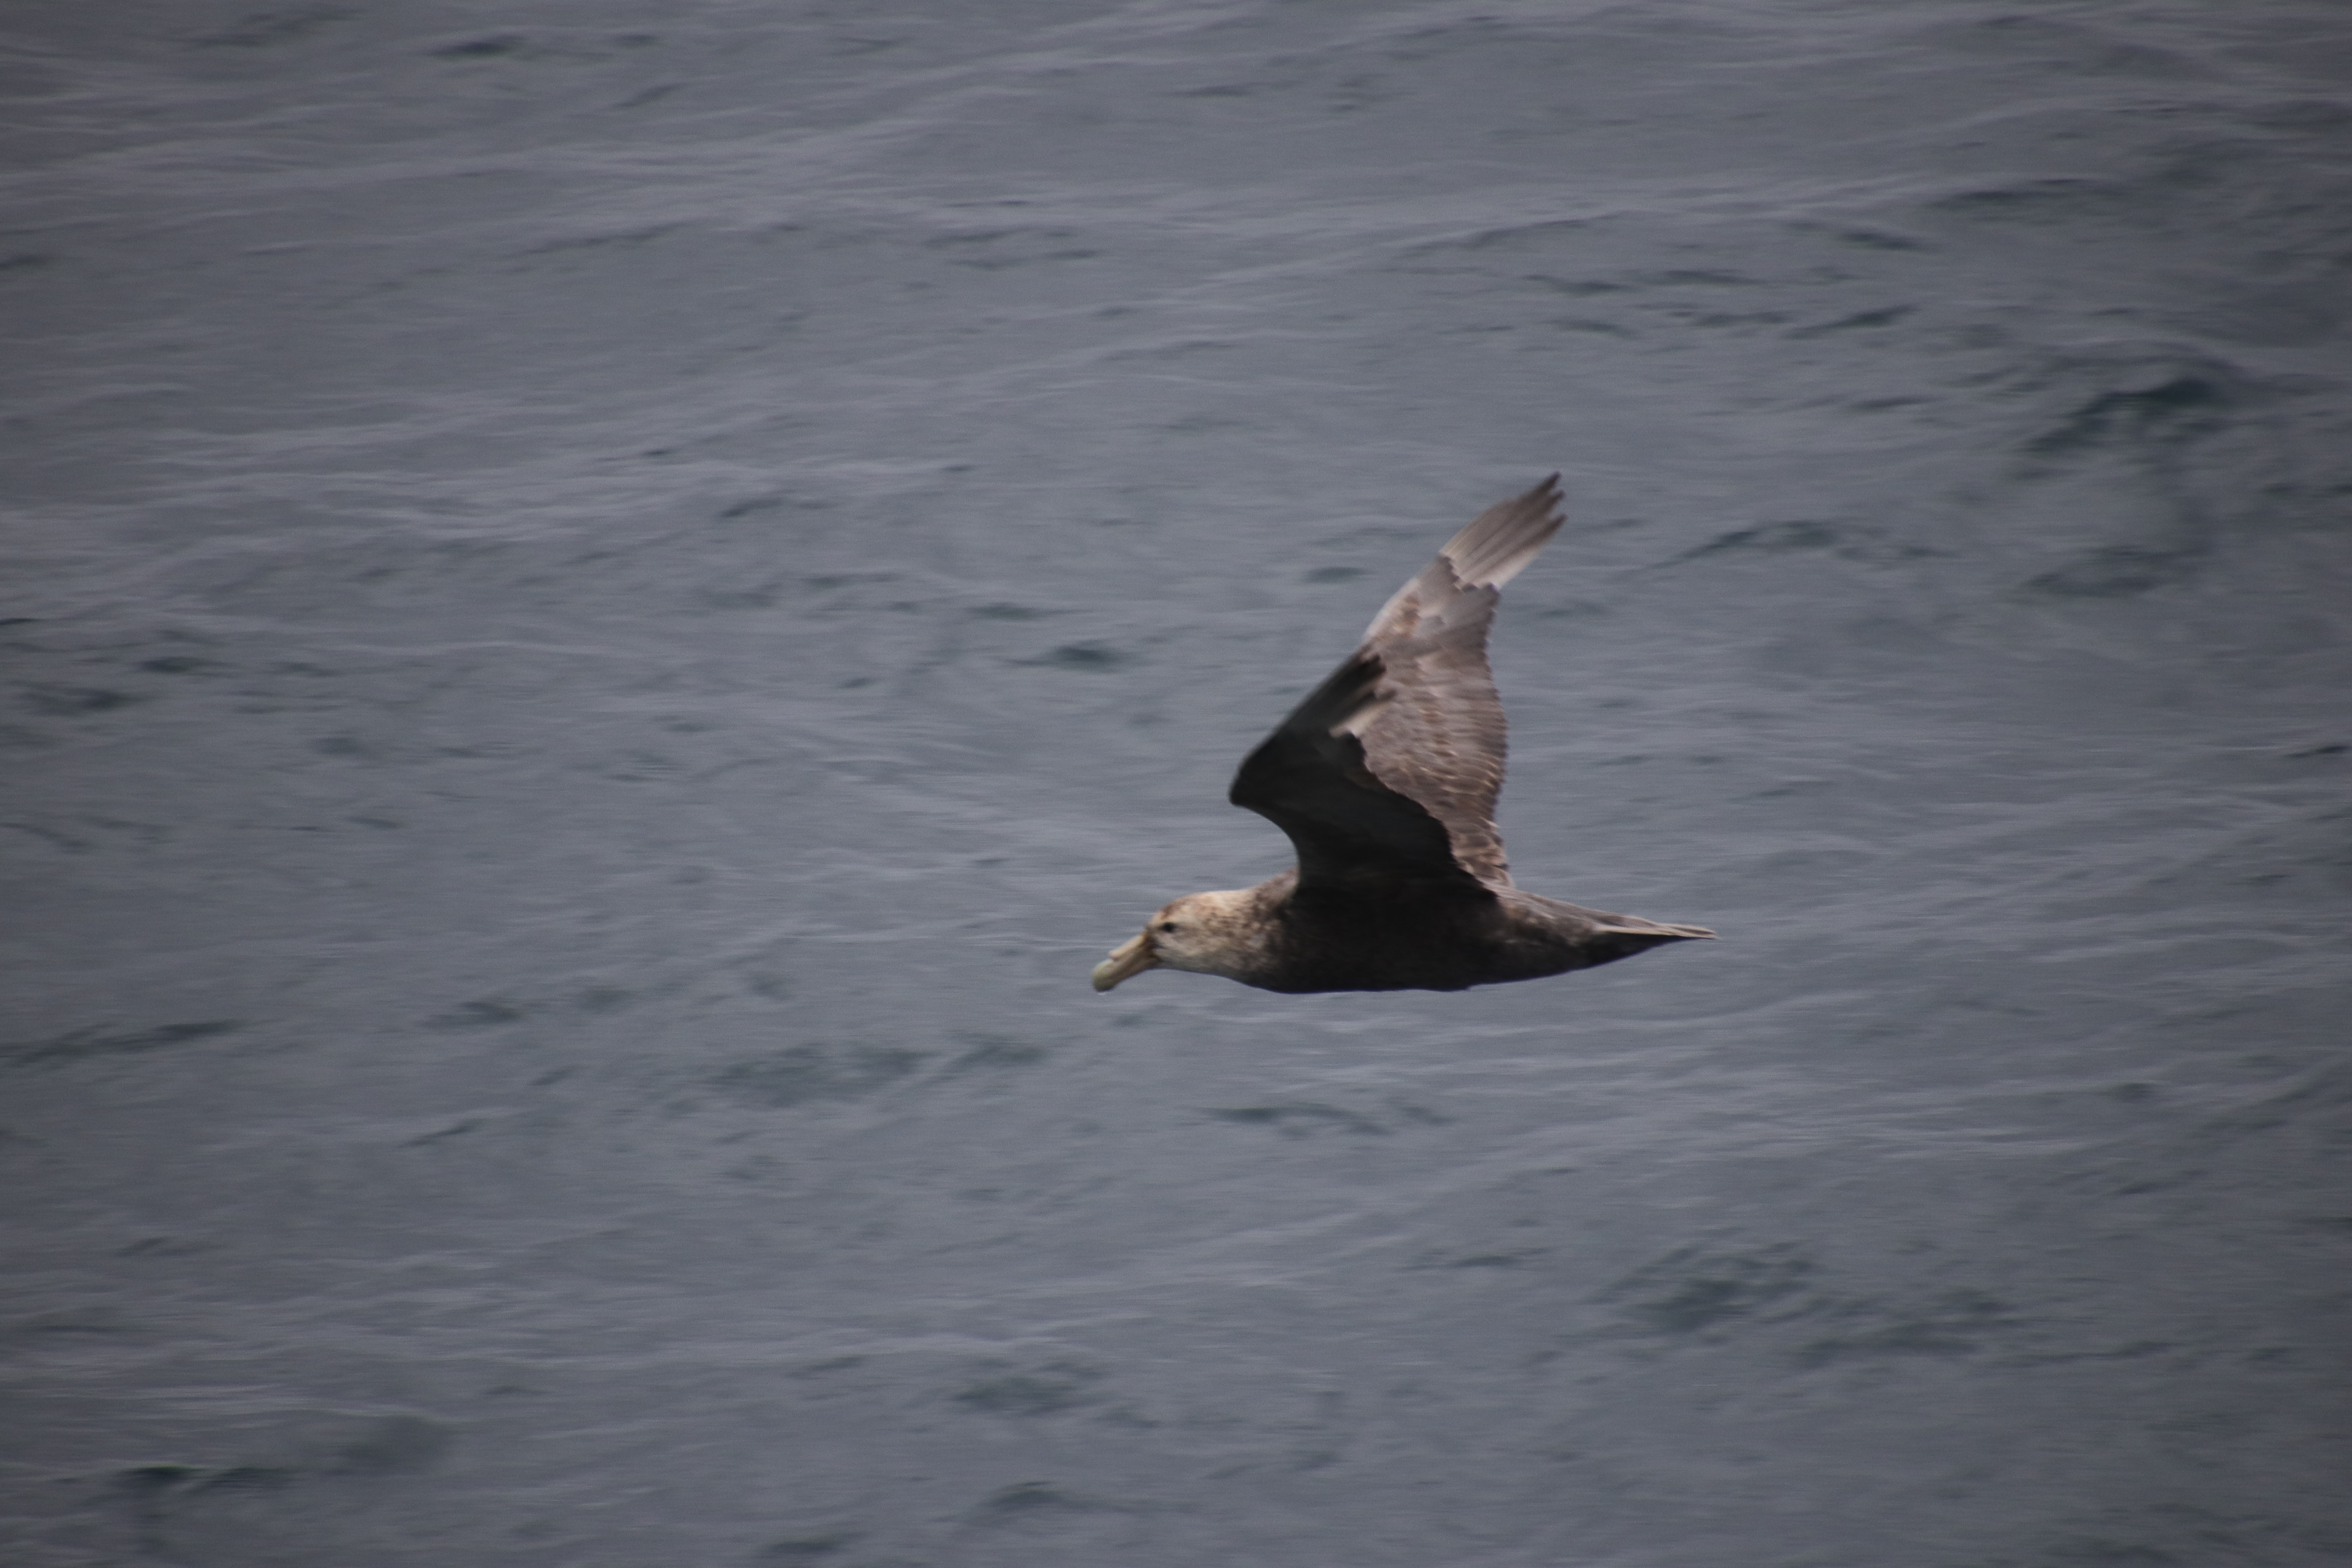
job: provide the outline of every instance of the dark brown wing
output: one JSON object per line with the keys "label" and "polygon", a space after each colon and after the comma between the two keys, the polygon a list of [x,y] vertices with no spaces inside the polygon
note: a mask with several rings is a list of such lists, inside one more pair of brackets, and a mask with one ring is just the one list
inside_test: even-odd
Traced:
{"label": "dark brown wing", "polygon": [[1492,816],[1505,770],[1506,722],[1485,649],[1499,586],[1525,567],[1561,524],[1557,474],[1530,491],[1486,511],[1450,541],[1378,614],[1356,653],[1301,703],[1243,763],[1228,797],[1280,826],[1298,850],[1300,888],[1375,889],[1406,883],[1508,883],[1507,865]]}

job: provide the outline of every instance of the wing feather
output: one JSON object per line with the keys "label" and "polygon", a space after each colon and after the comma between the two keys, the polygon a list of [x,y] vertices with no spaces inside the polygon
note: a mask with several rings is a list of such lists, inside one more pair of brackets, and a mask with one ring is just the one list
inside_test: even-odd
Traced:
{"label": "wing feather", "polygon": [[1507,724],[1486,658],[1486,640],[1500,587],[1528,564],[1562,523],[1557,474],[1528,492],[1486,510],[1454,537],[1375,616],[1359,648],[1245,760],[1232,786],[1231,801],[1268,816],[1291,837],[1299,854],[1301,889],[1327,887],[1358,889],[1402,883],[1508,884],[1507,863],[1492,817],[1505,771]]}

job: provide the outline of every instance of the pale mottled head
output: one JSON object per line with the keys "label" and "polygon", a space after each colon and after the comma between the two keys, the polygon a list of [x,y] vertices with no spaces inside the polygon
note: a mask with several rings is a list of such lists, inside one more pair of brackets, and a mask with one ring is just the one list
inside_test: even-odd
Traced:
{"label": "pale mottled head", "polygon": [[1105,993],[1143,970],[1160,967],[1238,978],[1258,968],[1263,959],[1263,935],[1253,889],[1199,892],[1172,900],[1151,918],[1141,933],[1118,947],[1092,973],[1095,990]]}

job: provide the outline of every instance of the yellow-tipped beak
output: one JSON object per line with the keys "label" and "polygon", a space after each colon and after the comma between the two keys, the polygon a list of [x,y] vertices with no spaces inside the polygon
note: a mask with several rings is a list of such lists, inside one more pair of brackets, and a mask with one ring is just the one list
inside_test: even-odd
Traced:
{"label": "yellow-tipped beak", "polygon": [[1097,992],[1108,992],[1122,982],[1145,970],[1158,966],[1159,961],[1151,948],[1148,932],[1139,934],[1110,952],[1109,956],[1092,970],[1092,986]]}

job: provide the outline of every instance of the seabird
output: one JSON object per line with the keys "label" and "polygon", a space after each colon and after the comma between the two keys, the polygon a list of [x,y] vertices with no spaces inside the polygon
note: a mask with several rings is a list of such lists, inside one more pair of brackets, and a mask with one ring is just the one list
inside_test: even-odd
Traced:
{"label": "seabird", "polygon": [[1195,893],[1174,900],[1092,971],[1098,993],[1154,967],[1214,974],[1272,992],[1442,990],[1537,978],[1610,963],[1667,942],[1713,937],[1709,930],[1586,909],[1515,888],[1492,815],[1505,770],[1506,722],[1486,652],[1498,588],[1522,570],[1562,524],[1557,473],[1524,495],[1489,509],[1459,532],[1375,616],[1360,647],[1242,763],[1228,799],[1273,821],[1295,845],[1297,865],[1251,889]]}

